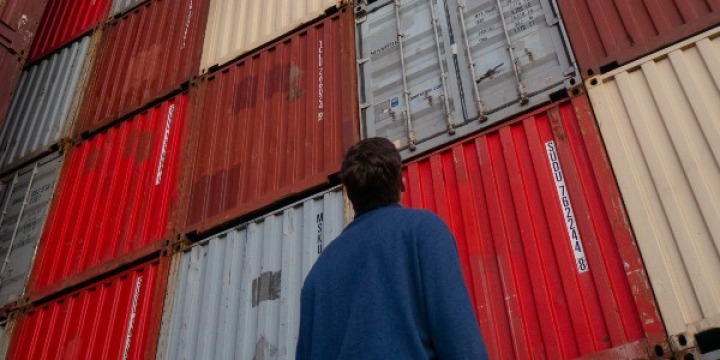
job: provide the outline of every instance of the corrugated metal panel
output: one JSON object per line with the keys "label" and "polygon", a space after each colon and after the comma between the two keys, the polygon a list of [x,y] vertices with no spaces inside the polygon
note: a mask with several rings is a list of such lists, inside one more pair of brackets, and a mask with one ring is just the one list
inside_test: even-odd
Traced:
{"label": "corrugated metal panel", "polygon": [[149,0],[114,0],[110,12],[111,17],[126,11],[144,2]]}
{"label": "corrugated metal panel", "polygon": [[564,95],[569,87],[575,85],[577,73],[553,1],[545,0],[490,1],[486,0],[403,0],[398,2],[382,1],[358,8],[358,58],[361,86],[361,116],[365,137],[381,136],[391,139],[401,151],[401,155],[406,159],[455,140],[459,137],[490,126],[548,101],[558,92]]}
{"label": "corrugated metal panel", "polygon": [[50,0],[34,39],[27,61],[32,61],[50,53],[61,47],[86,32],[106,18],[110,4],[110,0]]}
{"label": "corrugated metal panel", "polygon": [[716,0],[668,0],[647,2],[643,1],[585,0],[558,0],[559,6],[564,18],[569,36],[583,76],[592,76],[600,73],[606,67],[615,67],[679,41],[705,29],[720,24],[720,3]]}
{"label": "corrugated metal panel", "polygon": [[328,10],[334,6],[339,6],[348,1],[342,0],[308,0],[304,1],[286,0],[267,1],[263,0],[251,0],[240,2],[229,0],[212,0],[208,20],[201,64],[202,72],[206,72],[212,66],[225,64],[243,54],[287,33],[303,24],[320,17]]}
{"label": "corrugated metal panel", "polygon": [[91,37],[87,36],[71,44],[67,47],[22,72],[18,87],[14,95],[6,120],[0,133],[0,167],[5,167],[45,150],[69,134],[71,110],[81,87],[81,74],[86,63],[91,42]]}
{"label": "corrugated metal panel", "polygon": [[262,359],[293,358],[299,331],[300,292],[304,279],[324,247],[338,236],[346,224],[342,190],[338,187],[220,234],[209,237],[175,257],[168,288],[157,359],[212,359],[219,358]]}
{"label": "corrugated metal panel", "polygon": [[81,143],[70,151],[42,239],[30,284],[34,290],[31,296],[35,299],[51,292],[60,290],[76,282],[67,279],[90,269],[101,267],[105,272],[124,261],[131,261],[159,249],[170,234],[169,221],[171,207],[175,203],[179,178],[179,150],[185,129],[186,95],[179,95]]}
{"label": "corrugated metal panel", "polygon": [[624,214],[618,192],[597,131],[587,98],[581,95],[440,151],[407,165],[403,171],[407,189],[403,197],[404,206],[433,210],[446,221],[455,235],[466,280],[491,359],[526,359],[533,358],[566,359],[596,354],[611,358],[648,358],[650,346],[659,345],[662,351],[668,351],[665,334],[642,263]]}
{"label": "corrugated metal panel", "polygon": [[90,285],[78,291],[32,309],[18,319],[8,353],[8,359],[145,359],[145,352],[157,339],[157,333],[153,334],[151,330],[152,317],[160,316],[151,311],[155,298],[162,295],[166,281],[162,278],[163,274],[160,263],[154,261]]}
{"label": "corrugated metal panel", "polygon": [[[586,84],[635,233],[668,331],[678,349],[694,346],[693,336],[696,332],[720,325],[720,223],[717,218],[720,213],[720,27],[627,65],[610,73],[590,79]],[[681,345],[680,335],[686,339],[686,345]]]}
{"label": "corrugated metal panel", "polygon": [[3,85],[0,89],[0,129],[1,129],[6,117],[7,112],[9,107],[19,79],[22,71],[23,59],[12,53],[8,49],[3,46],[0,46],[0,79],[3,79]]}
{"label": "corrugated metal panel", "polygon": [[46,219],[49,206],[55,189],[63,158],[58,152],[45,157],[30,165],[16,172],[9,174],[0,180],[0,237],[0,260],[2,264],[0,268],[0,306],[19,300],[23,295],[37,245]]}
{"label": "corrugated metal panel", "polygon": [[15,51],[22,56],[26,56],[46,6],[48,0],[5,0],[0,2],[0,44]]}
{"label": "corrugated metal panel", "polygon": [[328,176],[339,171],[343,152],[359,139],[356,100],[356,80],[354,67],[341,65],[354,58],[352,9],[346,7],[337,13],[228,66],[205,78],[197,88],[191,144],[187,149],[188,159],[181,203],[180,228],[184,232],[197,231],[202,232],[312,188],[327,184]]}
{"label": "corrugated metal panel", "polygon": [[107,24],[99,47],[91,81],[88,86],[76,133],[93,131],[151,102],[178,90],[197,73],[207,9],[208,0],[154,0],[140,6],[122,17]]}

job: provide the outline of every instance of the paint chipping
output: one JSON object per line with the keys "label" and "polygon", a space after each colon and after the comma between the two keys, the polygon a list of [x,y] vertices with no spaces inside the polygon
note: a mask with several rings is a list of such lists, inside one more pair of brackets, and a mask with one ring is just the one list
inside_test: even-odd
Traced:
{"label": "paint chipping", "polygon": [[281,271],[276,272],[264,272],[257,278],[253,280],[252,291],[252,306],[254,307],[258,306],[262,302],[268,300],[274,300],[279,298],[281,289]]}

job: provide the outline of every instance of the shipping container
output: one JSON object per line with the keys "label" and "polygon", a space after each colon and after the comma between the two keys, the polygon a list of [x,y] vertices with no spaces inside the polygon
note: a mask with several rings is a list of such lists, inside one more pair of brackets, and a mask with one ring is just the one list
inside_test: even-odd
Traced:
{"label": "shipping container", "polygon": [[3,82],[3,86],[0,89],[0,130],[2,128],[5,118],[22,71],[24,60],[17,55],[12,53],[9,49],[4,46],[0,45],[0,78]]}
{"label": "shipping container", "polygon": [[469,134],[494,125],[502,121],[567,94],[567,90],[578,83],[578,76],[554,2],[550,0],[489,1],[485,0],[413,0],[391,1],[385,0],[357,7],[357,38],[361,121],[364,137],[382,136],[393,140],[405,160]]}
{"label": "shipping container", "polygon": [[35,300],[64,289],[78,282],[159,251],[172,232],[169,225],[170,213],[176,202],[179,179],[179,151],[185,130],[186,95],[182,94],[157,105],[83,142],[69,150],[57,193],[50,212],[28,288],[32,288],[31,299]]}
{"label": "shipping container", "polygon": [[342,66],[346,61],[354,58],[353,36],[354,22],[352,8],[346,7],[338,12],[225,67],[203,79],[193,91],[196,102],[193,112],[193,126],[187,153],[179,226],[183,233],[195,232],[202,233],[313,188],[328,185],[328,176],[338,173],[344,151],[358,140],[357,97],[356,75],[353,66]]}
{"label": "shipping container", "polygon": [[74,292],[43,304],[32,307],[18,318],[10,344],[8,359],[142,359],[151,358],[156,346],[159,314],[152,309],[157,309],[158,299],[162,299],[167,281],[167,261],[155,260],[86,286]]}
{"label": "shipping container", "polygon": [[12,165],[25,162],[41,153],[46,152],[64,138],[70,135],[73,115],[83,87],[83,70],[90,62],[88,55],[91,44],[91,36],[86,36],[69,45],[58,52],[23,71],[3,126],[0,130],[0,168],[6,168]]}
{"label": "shipping container", "polygon": [[593,355],[597,358],[647,358],[657,355],[670,356],[663,326],[606,157],[587,98],[583,95],[553,105],[438,151],[405,166],[403,174],[406,186],[402,203],[407,207],[430,209],[444,219],[455,235],[464,275],[491,359],[568,359]]}
{"label": "shipping container", "polygon": [[236,58],[318,18],[335,7],[339,8],[342,4],[352,2],[347,0],[308,0],[304,1],[286,0],[273,1],[253,0],[239,2],[231,0],[212,0],[208,20],[201,64],[202,73],[208,72],[213,66],[226,64]]}
{"label": "shipping container", "polygon": [[720,24],[720,2],[713,0],[683,0],[641,1],[585,0],[557,0],[564,19],[568,34],[583,77],[590,77],[610,70],[640,57],[687,38],[701,31]]}
{"label": "shipping container", "polygon": [[158,359],[215,359],[219,358],[260,359],[294,358],[299,329],[300,307],[300,292],[304,279],[324,248],[338,236],[349,220],[340,186],[329,191],[315,195],[274,213],[266,215],[216,235],[211,236],[175,255],[170,273],[157,356]]}
{"label": "shipping container", "polygon": [[57,182],[64,156],[58,153],[53,153],[15,172],[9,174],[0,179],[0,257],[0,307],[13,303],[21,299],[25,292],[25,287],[38,244]]}
{"label": "shipping container", "polygon": [[71,41],[84,34],[104,20],[107,16],[111,0],[49,0],[47,7],[35,36],[28,58],[29,63],[48,54],[49,54]]}
{"label": "shipping container", "polygon": [[21,56],[26,57],[33,40],[36,30],[39,24],[48,0],[4,0],[0,2],[0,45],[5,46]]}
{"label": "shipping container", "polygon": [[[712,30],[660,51],[603,75],[590,78],[586,84],[620,189],[666,326],[675,351],[692,351],[697,345],[701,353],[720,349],[720,159],[720,26]],[[720,357],[720,352],[712,356],[705,354],[707,359]]]}
{"label": "shipping container", "polygon": [[112,7],[110,11],[110,17],[114,17],[127,11],[144,2],[148,1],[150,0],[113,0]]}
{"label": "shipping container", "polygon": [[197,73],[202,43],[208,0],[152,0],[138,7],[121,17],[106,24],[97,52],[97,56],[76,129],[76,135],[92,132],[157,100],[173,94],[178,91]]}

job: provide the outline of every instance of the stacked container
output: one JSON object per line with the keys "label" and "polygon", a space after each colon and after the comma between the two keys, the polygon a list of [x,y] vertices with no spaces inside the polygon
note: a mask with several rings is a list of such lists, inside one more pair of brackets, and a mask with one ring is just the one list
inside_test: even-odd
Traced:
{"label": "stacked container", "polygon": [[240,1],[218,0],[52,0],[0,1],[0,74],[8,85],[0,91],[0,319],[0,352],[12,358],[293,358],[298,335],[300,288],[313,263],[354,216],[337,176],[344,151],[361,138],[385,136],[401,151],[406,188],[403,206],[430,209],[444,219],[455,236],[464,277],[491,359],[720,358],[720,230],[717,226],[720,209],[720,5],[716,1],[672,0],[648,3],[634,1],[516,0]]}

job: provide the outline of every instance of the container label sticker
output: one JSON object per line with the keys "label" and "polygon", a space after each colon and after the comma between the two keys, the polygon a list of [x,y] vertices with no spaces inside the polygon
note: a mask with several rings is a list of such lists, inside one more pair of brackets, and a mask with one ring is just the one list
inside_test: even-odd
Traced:
{"label": "container label sticker", "polygon": [[316,214],[317,234],[317,253],[320,254],[324,249],[324,234],[323,230],[324,226],[324,217],[323,212],[322,212],[317,215]]}
{"label": "container label sticker", "polygon": [[135,288],[132,305],[128,328],[126,335],[125,348],[124,346],[123,359],[125,360],[128,358],[128,354],[130,349],[132,333],[133,333],[134,323],[136,316],[137,306],[139,298],[139,295],[142,283],[142,277],[138,277]]}
{"label": "container label sticker", "polygon": [[578,272],[583,273],[589,270],[587,259],[583,248],[579,231],[577,226],[567,188],[554,141],[550,141],[545,144],[547,153],[556,187],[558,197],[564,218],[565,223],[573,251]]}
{"label": "container label sticker", "polygon": [[161,182],[164,163],[166,156],[167,148],[171,126],[174,113],[175,104],[171,104],[168,110],[168,115],[164,132],[160,158],[158,166],[156,173],[156,178],[155,185],[158,186]]}
{"label": "container label sticker", "polygon": [[318,50],[318,122],[323,120],[324,116],[324,110],[323,89],[324,73],[323,75],[324,70],[323,65],[323,41],[319,39]]}

